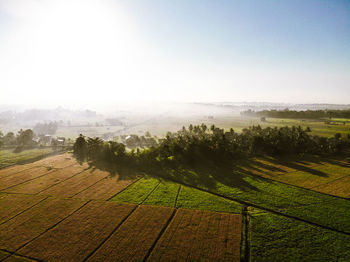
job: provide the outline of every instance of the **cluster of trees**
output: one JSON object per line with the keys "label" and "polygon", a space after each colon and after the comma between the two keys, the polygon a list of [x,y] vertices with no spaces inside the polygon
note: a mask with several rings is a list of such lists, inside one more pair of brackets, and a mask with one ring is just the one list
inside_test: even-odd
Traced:
{"label": "cluster of trees", "polygon": [[304,119],[310,119],[333,118],[350,118],[350,110],[313,110],[299,111],[284,109],[286,110],[267,110],[257,111],[249,110],[241,112],[241,115],[245,116],[262,117],[281,118]]}
{"label": "cluster of trees", "polygon": [[30,129],[25,129],[27,130],[20,129],[17,134],[13,133],[14,132],[9,132],[4,135],[0,130],[0,146],[21,146],[19,147],[26,146],[32,146],[36,144],[37,143],[33,140],[34,136],[34,132]]}
{"label": "cluster of trees", "polygon": [[57,122],[52,122],[48,123],[38,123],[34,126],[33,131],[38,135],[54,135],[56,132],[58,128],[58,126]]}
{"label": "cluster of trees", "polygon": [[350,135],[343,137],[339,133],[330,138],[310,135],[308,130],[298,127],[263,128],[259,126],[255,126],[244,129],[242,133],[236,133],[233,129],[226,131],[213,125],[209,128],[204,124],[196,126],[190,125],[187,129],[184,127],[179,131],[175,133],[168,133],[165,138],[158,145],[142,150],[137,149],[135,150],[127,151],[124,144],[112,141],[105,142],[98,138],[85,138],[82,134],[78,137],[74,145],[74,153],[80,161],[88,160],[98,162],[102,161],[111,163],[124,164],[128,164],[136,167],[140,167],[158,165],[191,165],[199,163],[230,161],[251,156],[263,155],[304,154],[308,153],[313,154],[326,154],[339,153],[350,148]]}

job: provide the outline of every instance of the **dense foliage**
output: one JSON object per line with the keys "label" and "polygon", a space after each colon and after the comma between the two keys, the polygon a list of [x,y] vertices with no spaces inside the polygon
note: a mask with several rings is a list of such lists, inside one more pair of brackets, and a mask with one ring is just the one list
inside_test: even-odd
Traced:
{"label": "dense foliage", "polygon": [[99,138],[86,138],[81,134],[77,139],[74,146],[74,152],[78,159],[82,161],[87,160],[97,162],[103,161],[110,163],[126,164],[135,167],[140,167],[158,165],[193,165],[197,163],[218,163],[251,156],[264,155],[270,155],[327,154],[339,153],[350,148],[350,135],[343,137],[338,133],[333,137],[329,138],[310,135],[308,129],[303,129],[300,127],[271,127],[263,128],[259,126],[255,126],[244,129],[242,133],[236,133],[234,130],[226,131],[213,125],[209,128],[203,124],[196,126],[190,125],[188,129],[184,127],[179,131],[175,133],[170,133],[156,145],[143,150],[138,149],[129,151],[128,152],[124,144],[112,141],[105,142]]}
{"label": "dense foliage", "polygon": [[350,118],[350,110],[313,110],[299,111],[284,109],[286,110],[268,110],[256,111],[248,110],[240,113],[242,114],[240,115],[247,116],[261,117],[282,118],[305,119],[310,119],[333,118]]}

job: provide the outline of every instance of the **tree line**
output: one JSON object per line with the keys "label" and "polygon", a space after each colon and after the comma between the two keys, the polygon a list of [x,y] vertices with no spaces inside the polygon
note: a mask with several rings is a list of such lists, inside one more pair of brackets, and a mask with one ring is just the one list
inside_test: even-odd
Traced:
{"label": "tree line", "polygon": [[264,117],[279,118],[283,118],[302,119],[312,119],[333,118],[350,118],[350,110],[308,110],[304,111],[288,110],[289,109],[281,110],[270,110],[254,111],[249,109],[249,110],[241,112],[242,117],[243,116]]}
{"label": "tree line", "polygon": [[253,126],[245,129],[240,133],[235,132],[233,129],[226,131],[213,125],[209,128],[204,124],[200,125],[191,125],[187,128],[184,127],[177,132],[173,133],[168,132],[165,138],[159,141],[157,145],[141,150],[139,148],[128,151],[124,144],[113,141],[104,141],[99,138],[87,138],[81,135],[76,139],[74,146],[74,153],[78,160],[82,161],[103,162],[142,168],[159,165],[168,166],[177,166],[194,165],[204,163],[220,163],[250,157],[264,155],[289,155],[312,154],[320,155],[341,153],[350,149],[350,135],[344,136],[338,133],[329,138],[311,135],[310,131],[299,126],[287,127],[269,127]]}

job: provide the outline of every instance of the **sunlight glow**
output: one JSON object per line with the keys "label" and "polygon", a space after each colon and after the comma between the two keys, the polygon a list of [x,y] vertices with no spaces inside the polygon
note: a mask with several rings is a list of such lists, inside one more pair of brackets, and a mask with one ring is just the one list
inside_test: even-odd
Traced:
{"label": "sunlight glow", "polygon": [[[0,5],[0,34],[0,104],[63,105],[113,104],[123,101],[133,102],[144,101],[256,101],[285,102],[334,102],[343,103],[347,101],[347,96],[335,96],[332,85],[344,91],[350,80],[350,76],[346,71],[313,68],[289,65],[282,67],[278,64],[259,63],[258,55],[250,62],[244,63],[244,53],[239,61],[223,62],[219,59],[211,61],[203,54],[202,59],[194,59],[188,55],[176,56],[181,52],[181,48],[172,54],[171,48],[161,50],[163,41],[158,42],[141,29],[140,20],[116,0],[42,0],[1,0]],[[221,47],[206,45],[214,57]],[[180,32],[177,40],[179,44],[184,44]]]}

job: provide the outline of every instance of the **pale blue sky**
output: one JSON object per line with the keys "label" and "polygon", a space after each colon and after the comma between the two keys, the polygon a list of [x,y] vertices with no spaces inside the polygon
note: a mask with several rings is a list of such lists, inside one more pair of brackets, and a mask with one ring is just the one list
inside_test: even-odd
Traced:
{"label": "pale blue sky", "polygon": [[[99,90],[99,94],[89,95],[80,103],[111,103],[118,101],[257,101],[307,103],[350,103],[350,1],[302,0],[284,1],[260,0],[234,1],[214,0],[99,0],[0,0],[0,89],[2,96],[0,103],[21,102],[15,95],[15,90],[21,89],[28,97],[49,87],[71,93],[68,100],[66,96],[56,96],[57,103],[73,103],[84,89]],[[31,97],[34,102],[45,104],[47,97]]]}

